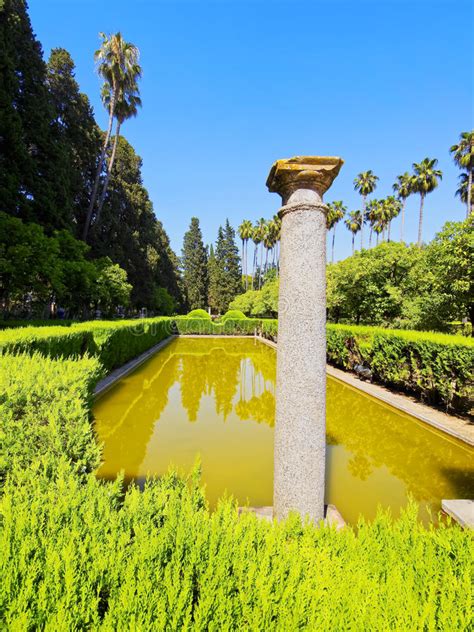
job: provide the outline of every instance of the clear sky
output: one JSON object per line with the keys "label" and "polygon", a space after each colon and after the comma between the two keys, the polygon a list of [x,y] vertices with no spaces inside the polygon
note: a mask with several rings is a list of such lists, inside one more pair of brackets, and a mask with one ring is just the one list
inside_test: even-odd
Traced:
{"label": "clear sky", "polygon": [[[446,220],[461,220],[466,209],[454,195],[459,171],[453,164],[448,148],[457,141],[459,133],[473,128],[473,6],[470,0],[371,0],[335,1],[224,0],[211,2],[202,0],[29,0],[32,25],[48,56],[52,47],[68,48],[77,66],[77,80],[93,104],[98,122],[105,127],[106,116],[99,99],[100,82],[94,68],[93,54],[99,44],[98,33],[121,31],[126,39],[139,46],[144,73],[141,85],[143,107],[136,119],[126,123],[122,131],[142,157],[144,183],[176,251],[180,253],[183,235],[193,214],[200,218],[206,243],[215,239],[218,226],[227,216],[235,227],[245,218],[271,217],[279,207],[279,196],[268,193],[264,183],[274,159],[307,154],[341,156],[346,162],[325,200],[341,199],[352,209],[360,208],[360,199],[353,189],[353,179],[359,171],[371,169],[381,178],[375,197],[389,195],[395,177],[426,156],[438,158],[444,177],[438,189],[426,198],[424,238],[429,240]],[[415,195],[407,203],[407,238],[415,241],[419,200]],[[336,254],[339,259],[350,254],[350,234],[340,225],[336,241]],[[399,230],[395,219],[394,234]]]}

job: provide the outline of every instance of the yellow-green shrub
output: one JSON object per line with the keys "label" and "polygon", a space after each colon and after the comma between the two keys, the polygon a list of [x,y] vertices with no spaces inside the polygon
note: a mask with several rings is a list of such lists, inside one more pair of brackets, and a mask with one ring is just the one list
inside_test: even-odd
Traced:
{"label": "yellow-green shrub", "polygon": [[468,630],[471,613],[470,588],[472,538],[458,527],[426,529],[417,522],[413,506],[395,524],[383,513],[371,524],[360,523],[357,529],[336,530],[303,525],[296,516],[274,525],[248,514],[239,517],[235,504],[224,500],[211,514],[195,478],[186,483],[173,473],[146,485],[143,492],[132,486],[124,493],[119,483],[99,482],[90,475],[81,481],[64,462],[56,463],[52,474],[48,463],[37,462],[29,472],[15,471],[6,485],[0,507],[0,627],[10,630],[50,629],[58,632],[73,630],[329,630]]}
{"label": "yellow-green shrub", "polygon": [[94,386],[102,374],[97,358],[65,359],[51,359],[35,353],[33,355],[21,354],[16,356],[0,355],[0,480],[15,464],[26,468],[35,460],[44,456],[68,459],[74,471],[82,473],[94,469],[99,464],[99,449],[95,441],[90,419],[89,404]]}

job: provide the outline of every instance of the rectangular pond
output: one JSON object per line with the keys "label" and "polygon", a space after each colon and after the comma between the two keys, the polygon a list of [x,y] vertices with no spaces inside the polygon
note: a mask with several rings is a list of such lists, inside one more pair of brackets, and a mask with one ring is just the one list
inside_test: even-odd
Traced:
{"label": "rectangular pond", "polygon": [[[254,339],[222,338],[178,338],[100,397],[94,405],[95,426],[99,441],[103,443],[103,463],[98,473],[102,478],[113,478],[122,470],[127,481],[143,482],[148,475],[163,474],[172,464],[187,474],[200,454],[203,479],[211,506],[227,491],[244,504],[259,506],[272,504],[273,467],[273,434],[275,401],[276,351]],[[472,498],[474,482],[474,449],[332,378],[327,378],[327,501],[336,505],[347,522],[356,523],[359,513],[370,519],[375,515],[378,504],[390,508],[395,517],[410,495],[420,504],[421,517],[427,521],[430,509],[436,513],[443,498]]]}

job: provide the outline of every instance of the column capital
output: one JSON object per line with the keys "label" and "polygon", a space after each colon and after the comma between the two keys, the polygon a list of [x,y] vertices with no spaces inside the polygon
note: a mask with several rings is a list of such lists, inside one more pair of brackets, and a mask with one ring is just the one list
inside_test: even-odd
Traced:
{"label": "column capital", "polygon": [[319,206],[322,202],[322,196],[331,185],[333,181],[338,174],[343,163],[342,159],[338,157],[308,156],[299,156],[288,159],[280,159],[273,164],[266,182],[269,191],[278,193],[282,197],[283,205],[289,207],[302,204]]}

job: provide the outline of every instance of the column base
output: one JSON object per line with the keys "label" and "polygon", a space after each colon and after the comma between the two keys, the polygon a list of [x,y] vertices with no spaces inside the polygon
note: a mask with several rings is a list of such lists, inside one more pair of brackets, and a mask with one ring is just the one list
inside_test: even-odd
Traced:
{"label": "column base", "polygon": [[[338,531],[347,525],[340,513],[334,505],[330,504],[324,506],[324,524],[328,526],[335,526]],[[256,514],[257,518],[265,520],[272,523],[274,519],[273,514],[273,506],[263,506],[259,507],[238,507],[239,516],[245,513],[251,513]]]}

